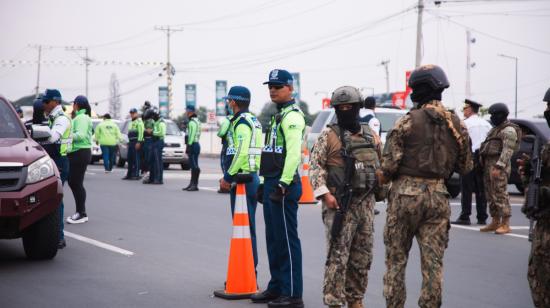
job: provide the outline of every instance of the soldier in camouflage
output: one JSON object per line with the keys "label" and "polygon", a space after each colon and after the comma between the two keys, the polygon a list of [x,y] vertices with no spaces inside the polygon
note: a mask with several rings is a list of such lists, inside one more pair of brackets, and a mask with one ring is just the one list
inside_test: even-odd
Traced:
{"label": "soldier in camouflage", "polygon": [[[375,198],[373,192],[374,182],[369,185],[367,181],[368,176],[360,177],[369,173],[374,181],[375,171],[379,166],[380,142],[378,136],[367,124],[360,125],[358,116],[362,100],[358,88],[344,86],[335,90],[331,99],[331,106],[335,108],[338,123],[324,129],[315,143],[312,153],[310,175],[315,197],[322,200],[322,218],[325,225],[328,251],[325,267],[323,290],[323,302],[330,307],[343,307],[346,303],[351,308],[361,308],[368,281],[368,271],[372,262],[373,232],[373,223]],[[343,146],[352,156],[355,163],[354,175],[352,179],[352,199],[343,215],[342,227],[337,238],[333,238],[331,232],[336,212],[341,206],[338,202],[338,187],[344,186],[345,178],[344,173],[345,165],[342,153]]]}
{"label": "soldier in camouflage", "polygon": [[[540,211],[537,215],[537,221],[533,233],[531,253],[529,259],[528,272],[527,276],[531,290],[533,301],[536,308],[550,307],[550,207],[550,200],[547,195],[550,190],[550,143],[547,143],[543,148],[540,155],[542,163],[542,167],[541,174],[542,178],[541,191],[547,190],[539,196],[539,207]],[[519,162],[521,174],[525,184],[529,183],[529,173],[524,171],[524,166],[528,166],[529,157],[525,157]],[[544,98],[547,106],[544,116],[550,128],[550,89],[548,89]]]}
{"label": "soldier in camouflage", "polygon": [[445,179],[450,177],[454,170],[464,175],[473,168],[467,133],[461,129],[459,117],[446,110],[441,101],[442,91],[450,85],[442,69],[434,65],[424,65],[413,71],[409,80],[409,85],[412,89],[411,98],[416,105],[414,109],[399,120],[388,136],[384,151],[381,169],[376,172],[380,183],[385,183],[391,180],[392,184],[388,198],[387,218],[384,233],[384,241],[386,248],[386,264],[387,270],[384,276],[384,291],[387,307],[394,308],[404,307],[406,299],[405,274],[409,251],[416,236],[421,256],[422,287],[418,305],[422,307],[441,307],[442,300],[443,255],[449,240],[450,217],[449,194],[445,185]]}
{"label": "soldier in camouflage", "polygon": [[502,103],[497,103],[490,106],[489,111],[491,115],[491,122],[494,126],[489,132],[486,139],[481,145],[480,149],[481,163],[483,167],[486,199],[489,206],[490,213],[492,220],[490,224],[480,229],[481,232],[494,232],[497,234],[503,234],[511,232],[509,222],[511,215],[511,208],[507,188],[508,180],[511,170],[511,160],[512,154],[518,149],[521,132],[520,128],[507,119],[509,112],[507,106]]}

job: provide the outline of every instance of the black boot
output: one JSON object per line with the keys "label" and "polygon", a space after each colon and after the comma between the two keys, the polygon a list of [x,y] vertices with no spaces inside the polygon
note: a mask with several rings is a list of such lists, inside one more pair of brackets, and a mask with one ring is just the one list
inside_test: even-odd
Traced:
{"label": "black boot", "polygon": [[191,178],[189,183],[187,187],[181,189],[184,191],[190,190],[188,189],[192,186],[194,177],[193,174],[194,174],[194,170],[192,168],[191,171]]}
{"label": "black boot", "polygon": [[198,181],[200,173],[200,169],[195,169],[191,171],[193,172],[192,173],[191,186],[186,190],[188,191],[198,191]]}

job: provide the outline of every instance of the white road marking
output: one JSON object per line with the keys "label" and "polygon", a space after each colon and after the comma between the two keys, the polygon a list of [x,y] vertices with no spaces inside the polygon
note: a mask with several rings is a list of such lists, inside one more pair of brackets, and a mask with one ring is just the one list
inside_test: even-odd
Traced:
{"label": "white road marking", "polygon": [[[480,227],[472,227],[460,225],[456,225],[452,224],[452,228],[456,228],[474,231],[480,232]],[[528,236],[524,235],[517,234],[511,233],[508,233],[503,235],[509,236],[521,238],[528,239]],[[519,226],[517,227],[511,227],[512,229],[519,230],[526,228],[528,229],[530,227]]]}
{"label": "white road marking", "polygon": [[199,186],[199,190],[215,191],[216,193],[218,190],[218,188],[216,187],[205,187]]}
{"label": "white road marking", "polygon": [[129,257],[134,255],[134,252],[129,251],[109,244],[105,243],[86,237],[66,231],[64,231],[65,236],[84,242],[94,246],[108,250],[117,253],[124,255]]}

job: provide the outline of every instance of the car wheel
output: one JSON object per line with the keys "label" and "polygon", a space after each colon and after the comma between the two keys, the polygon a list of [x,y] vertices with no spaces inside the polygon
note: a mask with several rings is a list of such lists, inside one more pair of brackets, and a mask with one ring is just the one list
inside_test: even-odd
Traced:
{"label": "car wheel", "polygon": [[22,236],[24,248],[27,258],[35,260],[53,259],[57,254],[60,230],[60,211],[59,207],[57,209],[32,225],[23,231],[23,236]]}
{"label": "car wheel", "polygon": [[524,194],[524,190],[525,190],[522,184],[515,184],[516,189],[522,194]]}
{"label": "car wheel", "polygon": [[166,170],[168,170],[170,166],[170,164],[168,163],[163,163],[163,168]]}

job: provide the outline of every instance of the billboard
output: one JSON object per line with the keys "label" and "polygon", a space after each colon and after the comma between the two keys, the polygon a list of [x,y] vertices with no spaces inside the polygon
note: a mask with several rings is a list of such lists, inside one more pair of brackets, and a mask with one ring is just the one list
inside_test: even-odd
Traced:
{"label": "billboard", "polygon": [[185,93],[186,107],[191,107],[191,106],[196,108],[196,85],[194,84],[186,84],[185,87]]}
{"label": "billboard", "polygon": [[164,118],[168,118],[169,114],[168,101],[168,87],[164,86],[159,86],[159,112],[160,116]]}
{"label": "billboard", "polygon": [[226,116],[226,103],[223,97],[225,97],[227,93],[227,81],[223,80],[216,80],[216,88],[215,86],[216,92],[216,116]]}
{"label": "billboard", "polygon": [[293,89],[294,87],[293,93],[293,97],[295,100],[299,100],[301,99],[300,92],[300,73],[291,73],[291,74],[293,78]]}

